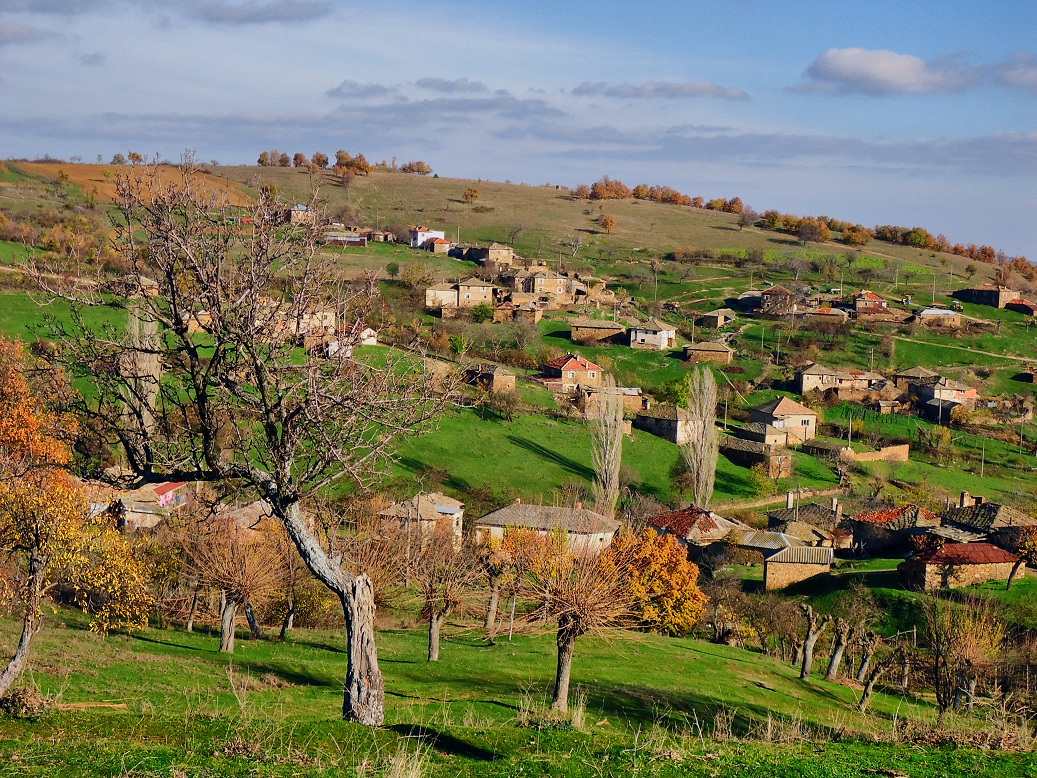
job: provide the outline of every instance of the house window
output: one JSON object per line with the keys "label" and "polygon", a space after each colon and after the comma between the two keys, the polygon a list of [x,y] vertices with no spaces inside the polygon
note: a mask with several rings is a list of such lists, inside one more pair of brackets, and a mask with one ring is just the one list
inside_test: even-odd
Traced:
{"label": "house window", "polygon": [[575,376],[575,372],[573,371],[569,371],[568,373],[568,377],[570,378],[574,378]]}
{"label": "house window", "polygon": [[801,425],[804,426],[810,426],[810,420],[808,419],[802,419],[801,421]]}
{"label": "house window", "polygon": [[594,371],[590,371],[588,374],[589,378],[594,378],[596,377],[596,373]]}

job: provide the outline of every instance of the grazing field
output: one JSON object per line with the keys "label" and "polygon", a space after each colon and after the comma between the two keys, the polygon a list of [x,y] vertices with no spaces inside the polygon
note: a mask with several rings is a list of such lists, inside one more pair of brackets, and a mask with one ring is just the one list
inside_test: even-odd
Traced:
{"label": "grazing field", "polygon": [[[819,776],[908,775],[919,778],[953,775],[1027,776],[1030,755],[871,742],[931,721],[934,710],[925,699],[878,693],[865,717],[854,712],[857,690],[816,679],[800,682],[796,669],[761,654],[697,641],[620,632],[604,639],[584,638],[577,645],[573,682],[587,709],[582,729],[534,729],[517,726],[521,711],[546,693],[555,675],[553,635],[520,635],[491,646],[459,624],[449,627],[439,664],[426,663],[421,630],[390,630],[379,633],[381,663],[387,678],[387,725],[373,731],[337,719],[345,661],[342,632],[295,630],[288,643],[242,640],[235,656],[217,653],[218,637],[163,629],[103,638],[85,631],[83,616],[62,610],[40,637],[31,682],[58,705],[35,718],[0,717],[0,775],[61,776],[264,776],[387,775],[400,749],[424,754],[426,776],[604,775],[695,776]],[[0,640],[11,642],[17,625],[1,623]]]}

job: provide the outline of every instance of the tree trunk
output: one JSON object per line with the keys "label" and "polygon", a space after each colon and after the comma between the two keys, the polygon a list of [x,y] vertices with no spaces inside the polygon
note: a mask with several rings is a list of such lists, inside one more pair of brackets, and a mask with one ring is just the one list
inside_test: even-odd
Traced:
{"label": "tree trunk", "polygon": [[844,652],[849,639],[851,626],[840,618],[835,621],[835,628],[836,638],[833,645],[833,649],[827,671],[825,677],[827,681],[835,681],[837,676]]}
{"label": "tree trunk", "polygon": [[446,617],[445,613],[430,609],[429,624],[428,657],[428,662],[439,661],[439,656],[441,630]]}
{"label": "tree trunk", "polygon": [[359,575],[352,579],[342,598],[349,640],[348,651],[349,662],[343,701],[343,719],[371,726],[380,726],[384,723],[385,709],[384,680],[378,665],[374,628],[375,601],[372,583],[368,575]]}
{"label": "tree trunk", "polygon": [[809,680],[812,669],[814,647],[818,639],[832,619],[828,616],[821,618],[813,610],[811,606],[803,604],[801,609],[807,620],[807,633],[803,645],[803,654],[802,667],[800,676],[801,680]]}
{"label": "tree trunk", "polygon": [[249,625],[251,639],[256,640],[261,640],[263,636],[254,611],[254,607],[250,601],[245,604],[245,613],[248,625]]}
{"label": "tree trunk", "polygon": [[276,487],[269,483],[267,498],[280,518],[306,566],[323,584],[336,593],[342,603],[348,638],[347,652],[348,666],[343,695],[343,719],[371,726],[380,726],[384,723],[385,709],[384,680],[378,665],[374,628],[375,601],[372,583],[366,574],[353,575],[345,572],[321,545],[301,515],[299,503],[294,501],[286,505],[277,500]]}
{"label": "tree trunk", "polygon": [[1006,590],[1010,590],[1013,583],[1019,572],[1026,564],[1025,558],[1020,558],[1013,566],[1006,583]]}
{"label": "tree trunk", "polygon": [[864,713],[867,708],[874,691],[874,689],[881,676],[899,660],[898,656],[900,649],[892,655],[885,661],[876,664],[868,677],[863,693],[862,697],[858,705],[858,712]]}
{"label": "tree trunk", "polygon": [[500,592],[500,582],[499,578],[495,578],[491,584],[489,601],[486,615],[484,623],[484,629],[488,630],[491,643],[496,631],[496,626]]}
{"label": "tree trunk", "polygon": [[199,591],[196,587],[193,592],[188,616],[185,627],[186,632],[191,633],[193,632],[194,620],[197,608],[199,597]]}
{"label": "tree trunk", "polygon": [[0,676],[0,696],[6,695],[25,668],[28,663],[32,639],[39,630],[42,624],[41,611],[42,594],[44,585],[45,567],[33,552],[30,556],[29,567],[30,589],[26,594],[24,606],[22,630],[18,645],[12,658]]}
{"label": "tree trunk", "polygon": [[878,644],[878,635],[871,631],[866,637],[863,644],[863,652],[859,669],[856,678],[859,683],[863,683],[867,677],[869,668]]}
{"label": "tree trunk", "polygon": [[791,664],[795,667],[801,665],[803,660],[803,649],[804,645],[802,640],[796,640],[794,643],[794,650]]}
{"label": "tree trunk", "polygon": [[910,658],[906,654],[902,660],[901,669],[901,681],[900,686],[902,692],[906,693],[909,689],[910,673]]}
{"label": "tree trunk", "polygon": [[220,652],[234,653],[235,631],[235,626],[238,603],[228,597],[224,597],[221,612]]}
{"label": "tree trunk", "polygon": [[573,657],[576,638],[568,628],[568,620],[564,617],[560,619],[557,639],[557,668],[554,695],[551,708],[556,711],[564,713],[568,711],[568,701]]}
{"label": "tree trunk", "polygon": [[288,608],[282,623],[280,634],[280,641],[286,641],[288,631],[292,629],[294,624],[294,618],[296,609],[294,597],[289,597],[288,602]]}

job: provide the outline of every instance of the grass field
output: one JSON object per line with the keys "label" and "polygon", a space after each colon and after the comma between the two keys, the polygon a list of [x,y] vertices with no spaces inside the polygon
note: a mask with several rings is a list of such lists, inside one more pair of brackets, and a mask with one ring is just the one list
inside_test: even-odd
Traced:
{"label": "grass field", "polygon": [[[584,731],[524,729],[515,725],[520,708],[549,691],[555,669],[552,635],[521,635],[492,647],[461,627],[449,627],[438,665],[424,662],[424,633],[398,629],[379,633],[380,658],[387,684],[387,726],[373,731],[337,720],[345,662],[341,632],[297,630],[288,643],[240,640],[235,656],[217,654],[217,636],[154,629],[139,635],[102,638],[84,631],[82,616],[61,610],[39,638],[30,682],[64,706],[35,720],[0,717],[0,775],[61,776],[261,776],[388,775],[388,761],[401,748],[425,751],[427,776],[733,776],[737,775],[820,776],[908,775],[919,778],[954,775],[1001,776],[1031,775],[1029,755],[876,743],[858,736],[884,736],[898,723],[931,721],[933,707],[913,697],[877,695],[867,716],[853,712],[857,691],[820,680],[801,682],[795,669],[763,655],[698,641],[622,633],[606,638],[583,638],[577,645],[573,682],[587,709]],[[769,720],[775,733],[800,733],[790,744],[738,739],[749,734],[760,738]],[[804,735],[817,730],[841,733],[837,740],[814,742]],[[6,645],[15,637],[15,624],[2,622],[0,635]],[[722,731],[736,739],[714,740],[718,721]]]}
{"label": "grass field", "polygon": [[[436,430],[399,446],[395,475],[403,484],[412,485],[425,470],[444,474],[441,486],[456,494],[468,488],[489,487],[510,490],[524,499],[550,503],[556,490],[571,482],[589,486],[593,478],[590,431],[584,422],[529,415],[517,415],[512,423],[491,417],[483,420],[476,411],[466,410],[444,416]],[[623,462],[627,476],[640,485],[638,490],[663,501],[671,498],[669,470],[680,454],[674,444],[640,430],[624,441]],[[719,456],[714,500],[717,504],[758,496],[744,469]],[[784,489],[786,485],[827,488],[839,480],[827,464],[808,456],[797,454],[795,476],[777,483],[776,490]],[[432,488],[432,484],[424,482],[423,489]]]}

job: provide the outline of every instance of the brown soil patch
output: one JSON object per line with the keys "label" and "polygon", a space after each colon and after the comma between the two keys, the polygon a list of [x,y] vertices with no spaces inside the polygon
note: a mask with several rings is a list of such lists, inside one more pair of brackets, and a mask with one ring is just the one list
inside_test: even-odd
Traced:
{"label": "brown soil patch", "polygon": [[[78,185],[86,193],[95,192],[98,200],[105,202],[114,202],[116,190],[116,176],[119,171],[132,172],[132,167],[124,166],[61,163],[32,163],[18,163],[25,171],[46,177],[56,179],[61,171],[67,175],[71,184]],[[202,173],[206,191],[221,192],[226,194],[231,204],[244,207],[252,202],[252,198],[245,193],[241,184],[220,177],[211,173]],[[174,183],[182,179],[180,172],[175,166],[159,166],[158,171],[162,183]]]}

